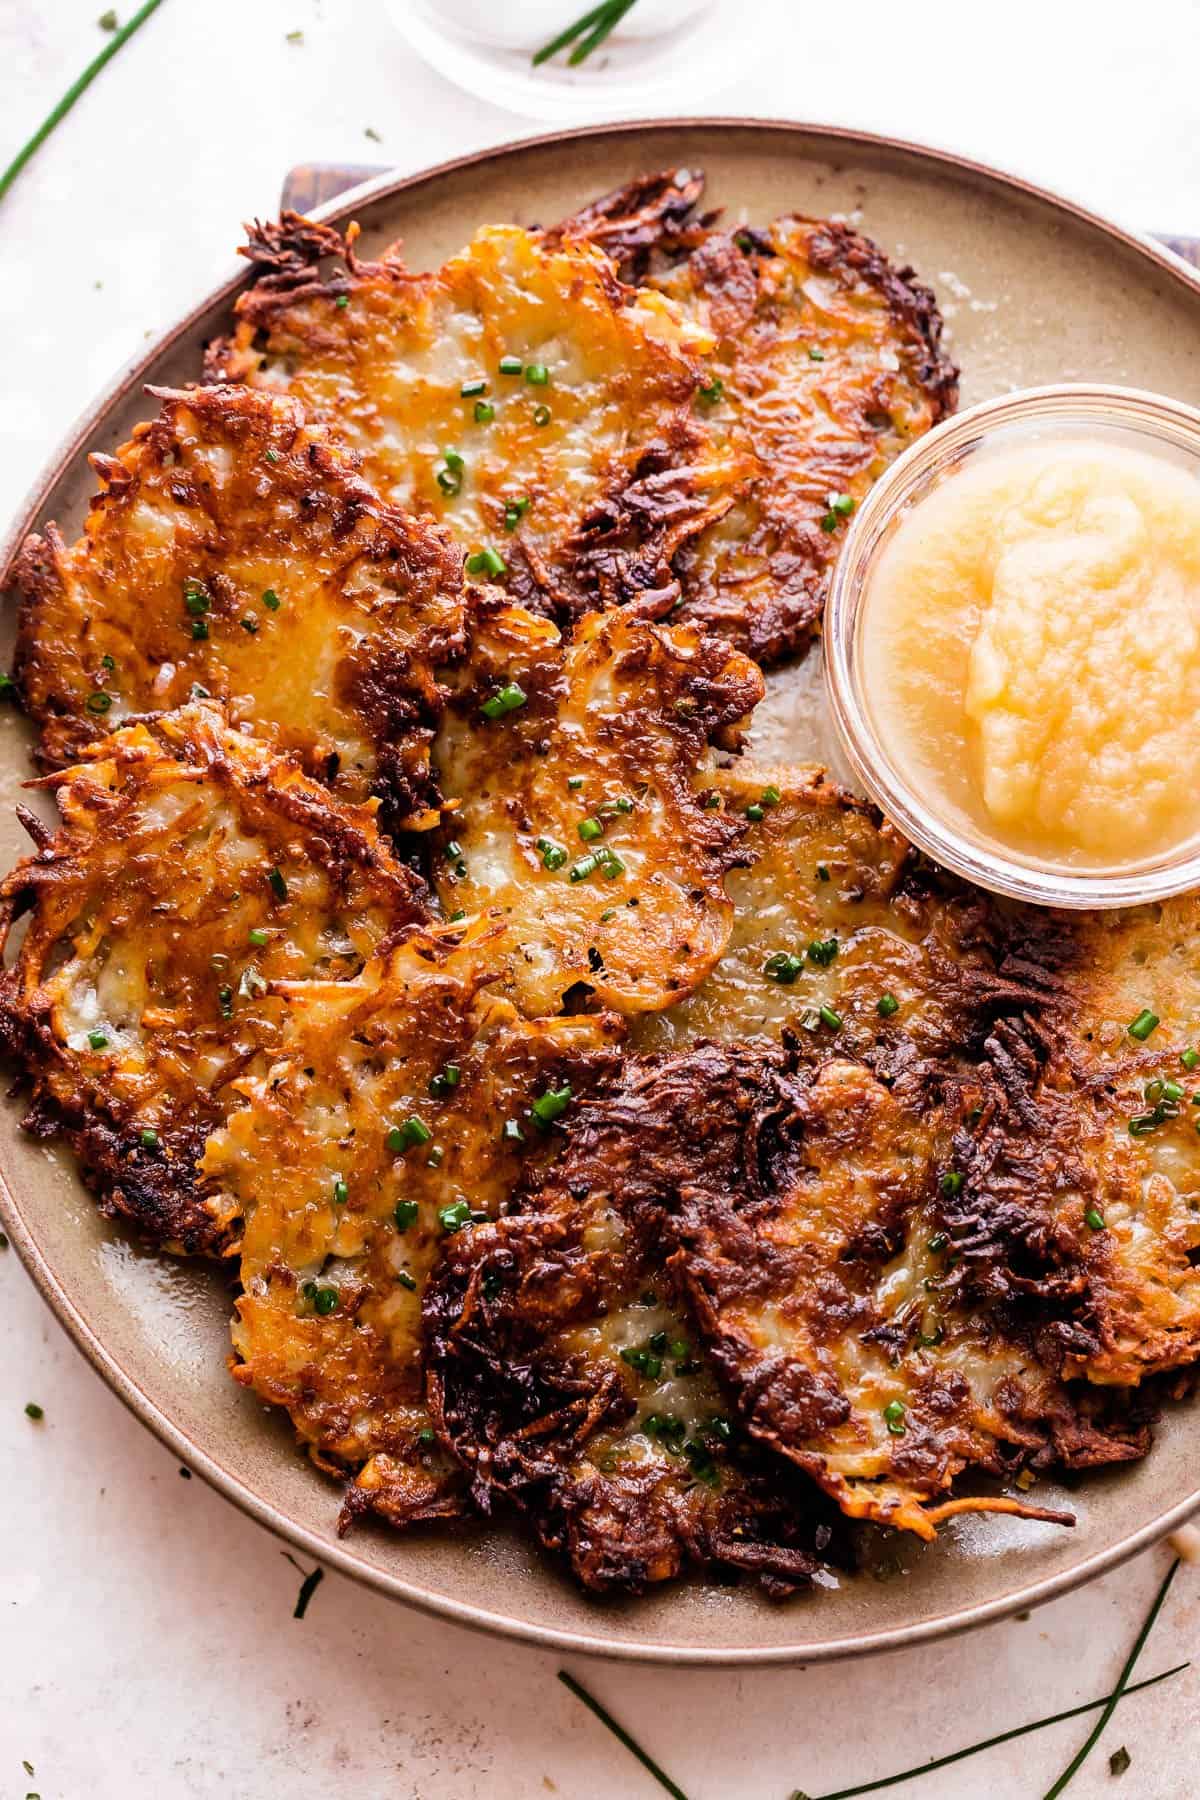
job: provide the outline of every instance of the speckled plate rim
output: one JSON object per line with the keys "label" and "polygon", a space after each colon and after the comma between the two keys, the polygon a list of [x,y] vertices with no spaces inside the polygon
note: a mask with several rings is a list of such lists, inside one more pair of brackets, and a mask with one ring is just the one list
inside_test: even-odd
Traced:
{"label": "speckled plate rim", "polygon": [[[1118,1566],[1185,1524],[1200,1507],[1200,1487],[1120,1540],[1052,1575],[1014,1586],[997,1596],[914,1623],[822,1641],[760,1646],[668,1645],[596,1637],[583,1630],[541,1625],[454,1599],[364,1563],[353,1551],[303,1526],[256,1492],[239,1474],[203,1449],[160,1408],[90,1326],[35,1243],[5,1174],[0,1170],[0,1221],[38,1290],[68,1335],[121,1402],[177,1457],[250,1517],[325,1566],[427,1613],[469,1628],[568,1653],[677,1666],[791,1665],[841,1659],[917,1646],[1048,1602]],[[628,137],[652,131],[734,131],[815,141],[835,156],[839,149],[915,159],[950,177],[964,175],[1068,215],[1146,260],[1200,299],[1200,276],[1170,250],[1038,185],[965,157],[901,138],[797,121],[717,116],[642,119],[549,133],[507,142],[397,179],[387,174],[364,182],[312,211],[315,219],[342,221],[364,204],[410,192],[428,182],[531,150],[607,138],[619,147]],[[84,412],[31,487],[9,531],[0,540],[0,591],[8,586],[13,558],[64,472],[96,436],[98,426],[160,359],[217,306],[228,306],[249,278],[241,267],[140,352]]]}

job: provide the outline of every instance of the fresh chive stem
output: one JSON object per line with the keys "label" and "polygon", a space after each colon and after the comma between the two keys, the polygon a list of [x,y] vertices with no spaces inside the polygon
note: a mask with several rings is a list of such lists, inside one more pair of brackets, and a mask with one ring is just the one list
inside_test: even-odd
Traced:
{"label": "fresh chive stem", "polygon": [[1179,1566],[1178,1557],[1172,1564],[1162,1582],[1122,1669],[1116,1685],[1106,1701],[1098,1719],[1073,1759],[1045,1795],[1045,1800],[1055,1800],[1064,1790],[1087,1758],[1106,1727],[1116,1706],[1127,1689],[1130,1677],[1165,1601]]}
{"label": "fresh chive stem", "polygon": [[596,6],[576,20],[534,54],[532,60],[533,66],[539,66],[565,48],[600,21],[607,12],[611,10],[612,0],[602,0],[602,4]]}
{"label": "fresh chive stem", "polygon": [[687,1800],[686,1794],[634,1740],[603,1706],[565,1670],[558,1670],[558,1679],[577,1699],[581,1701],[639,1762],[662,1788],[676,1800]]}
{"label": "fresh chive stem", "polygon": [[568,58],[568,64],[572,67],[579,66],[603,43],[634,4],[636,0],[612,0],[612,4],[606,7],[604,16],[575,47]]}
{"label": "fresh chive stem", "polygon": [[812,1800],[857,1800],[858,1796],[879,1791],[933,1772],[1020,1737],[1104,1708],[1108,1703],[1150,1688],[1188,1669],[1191,1662],[1185,1662],[1140,1682],[1128,1685],[1119,1694],[1113,1693],[1009,1730],[937,1759],[864,1784],[812,1797]]}
{"label": "fresh chive stem", "polygon": [[0,201],[5,196],[22,170],[110,60],[158,7],[162,0],[147,0],[124,26],[120,27],[62,97],[43,122],[22,147],[0,176]]}

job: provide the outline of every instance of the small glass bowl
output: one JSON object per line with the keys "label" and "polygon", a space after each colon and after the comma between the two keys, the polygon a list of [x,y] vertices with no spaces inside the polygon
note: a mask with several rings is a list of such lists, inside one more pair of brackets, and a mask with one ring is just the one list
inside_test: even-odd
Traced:
{"label": "small glass bowl", "polygon": [[1063,384],[1015,392],[984,402],[943,423],[911,447],[875,484],[852,520],[831,585],[824,625],[826,687],[835,729],[851,769],[864,790],[911,841],[940,864],[984,888],[1033,903],[1070,908],[1109,908],[1156,900],[1200,886],[1200,835],[1159,855],[1110,869],[1086,870],[1023,855],[964,819],[950,818],[912,784],[878,729],[867,690],[864,653],[868,590],[879,557],[904,515],[938,484],[982,450],[1013,448],[1059,438],[1100,440],[1150,450],[1200,474],[1200,410],[1148,391],[1096,384]]}
{"label": "small glass bowl", "polygon": [[570,67],[567,50],[539,66],[532,63],[533,52],[588,10],[587,0],[509,0],[509,4],[475,5],[472,0],[386,0],[393,19],[414,49],[443,77],[479,99],[524,116],[564,125],[670,113],[685,96],[690,109],[701,96],[734,84],[764,58],[776,35],[774,25],[784,0],[761,0],[750,25],[743,10],[726,0],[657,0],[631,8],[611,35],[581,66]]}

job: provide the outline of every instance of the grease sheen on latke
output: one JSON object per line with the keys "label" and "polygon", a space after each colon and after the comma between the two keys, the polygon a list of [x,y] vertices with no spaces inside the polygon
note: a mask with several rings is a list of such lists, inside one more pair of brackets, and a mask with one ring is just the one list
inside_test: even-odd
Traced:
{"label": "grease sheen on latke", "polygon": [[[124,1215],[156,1241],[178,1249],[228,1251],[238,1235],[238,1214],[199,1191],[194,1170],[208,1134],[236,1101],[229,1084],[275,1041],[283,1009],[268,984],[280,978],[353,976],[387,934],[424,915],[424,887],[389,852],[369,811],[340,804],[287,761],[227,727],[215,706],[203,703],[114,734],[53,782],[64,824],[6,877],[1,892],[4,935],[18,944],[0,979],[0,1031],[32,1081],[31,1130],[66,1135],[106,1210]],[[23,938],[12,932],[29,915]]]}
{"label": "grease sheen on latke", "polygon": [[23,701],[40,728],[42,765],[60,768],[98,735],[133,716],[184,704],[197,688],[227,703],[235,721],[266,733],[342,797],[357,801],[379,792],[400,818],[428,801],[428,738],[442,707],[435,671],[462,647],[461,561],[442,532],[385,504],[359,478],[355,461],[310,425],[294,400],[235,388],[157,391],[162,409],[113,457],[92,459],[103,484],[78,543],[68,549],[54,527],[25,544],[16,572],[22,599],[15,666]]}

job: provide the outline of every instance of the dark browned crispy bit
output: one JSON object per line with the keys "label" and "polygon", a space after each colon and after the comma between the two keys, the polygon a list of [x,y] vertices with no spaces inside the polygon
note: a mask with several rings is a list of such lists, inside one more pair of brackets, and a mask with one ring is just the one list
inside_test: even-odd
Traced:
{"label": "dark browned crispy bit", "polygon": [[209,352],[208,377],[288,393],[362,455],[364,474],[383,495],[440,520],[469,557],[468,570],[501,579],[512,599],[562,621],[597,604],[650,592],[653,606],[668,607],[680,594],[670,563],[684,542],[724,512],[748,469],[739,450],[721,448],[691,405],[711,337],[659,293],[625,288],[601,249],[511,227],[488,227],[434,273],[412,273],[394,248],[374,263],[356,259],[353,226],[344,239],[290,216],[279,228],[257,227],[247,251],[258,277],[238,301],[235,333]]}
{"label": "dark browned crispy bit", "polygon": [[1128,1460],[1148,1447],[1142,1415],[1060,1383],[1039,1363],[1031,1336],[1001,1312],[957,1302],[948,1237],[936,1227],[937,1201],[957,1181],[951,1153],[953,1122],[978,1096],[968,1082],[944,1106],[908,1107],[858,1062],[818,1059],[794,1045],[699,1045],[679,1057],[628,1061],[618,1082],[579,1109],[564,1156],[526,1203],[536,1216],[586,1192],[590,1209],[609,1208],[632,1239],[667,1247],[668,1269],[743,1428],[819,1482],[850,1517],[874,1519],[931,1538],[939,1520],[964,1510],[997,1510],[1070,1522],[1013,1496],[951,1494],[955,1478],[968,1469],[1008,1478],[1027,1470]]}
{"label": "dark browned crispy bit", "polygon": [[529,1015],[553,1014],[583,987],[602,1004],[628,1015],[665,1006],[697,985],[725,949],[734,917],[723,879],[739,856],[745,821],[704,808],[694,769],[707,743],[735,741],[739,722],[762,694],[758,668],[717,639],[644,621],[628,611],[588,616],[565,644],[552,624],[521,609],[482,596],[472,603],[472,656],[462,669],[433,752],[448,809],[435,878],[446,913],[492,911],[500,925],[493,952],[495,969]]}
{"label": "dark browned crispy bit", "polygon": [[597,1594],[636,1592],[692,1569],[751,1573],[777,1598],[805,1585],[824,1560],[845,1560],[845,1545],[832,1512],[786,1462],[768,1466],[733,1426],[709,1368],[673,1307],[661,1251],[629,1229],[602,1189],[594,1195],[574,1164],[569,1188],[550,1178],[536,1211],[467,1230],[451,1240],[428,1285],[424,1312],[430,1405],[437,1429],[468,1472],[474,1503],[488,1516],[506,1499],[525,1513],[543,1544],[564,1557],[581,1585]]}
{"label": "dark browned crispy bit", "polygon": [[725,636],[764,664],[805,649],[819,625],[832,568],[851,512],[886,465],[956,405],[958,371],[940,347],[942,323],[934,297],[909,268],[896,270],[873,242],[839,222],[785,216],[760,232],[711,232],[660,285],[719,340],[701,394],[702,411],[729,448],[757,459],[757,472],[743,497],[714,524],[681,547],[675,561],[684,588],[684,615]]}
{"label": "dark browned crispy bit", "polygon": [[95,738],[135,715],[170,710],[200,690],[226,703],[234,720],[272,738],[344,799],[383,795],[394,823],[431,802],[427,748],[443,702],[435,671],[462,649],[461,558],[442,531],[383,502],[357,475],[357,464],[287,396],[225,387],[180,391],[154,390],[163,405],[114,457],[92,459],[103,484],[79,541],[69,549],[53,526],[25,544],[15,575],[22,596],[15,673],[25,705],[41,728],[41,766],[60,768]]}
{"label": "dark browned crispy bit", "polygon": [[640,176],[589,204],[554,227],[547,235],[551,242],[588,240],[601,246],[614,260],[624,281],[642,281],[662,256],[674,257],[697,245],[705,235],[705,225],[692,217],[705,188],[704,172],[681,168]]}
{"label": "dark browned crispy bit", "polygon": [[234,1330],[235,1378],[269,1404],[286,1406],[301,1440],[322,1468],[353,1479],[342,1524],[371,1510],[399,1525],[455,1514],[463,1507],[458,1468],[435,1441],[424,1404],[420,1320],[422,1290],[443,1242],[471,1221],[497,1215],[525,1167],[535,1167],[554,1147],[553,1119],[539,1129],[537,1108],[563,1106],[611,1062],[617,1022],[600,1016],[529,1023],[486,989],[490,974],[486,927],[440,935],[414,932],[348,982],[309,980],[279,985],[286,1014],[272,1058],[236,1082],[241,1104],[208,1140],[201,1175],[219,1210],[245,1219]]}
{"label": "dark browned crispy bit", "polygon": [[1189,1074],[1178,1058],[1197,1033],[1156,1050],[1100,1052],[1058,1020],[1037,1031],[1007,1021],[997,1027],[988,1049],[996,1081],[979,1127],[961,1134],[957,1148],[964,1177],[962,1189],[942,1202],[944,1226],[954,1246],[964,1293],[991,1295],[1031,1308],[1039,1324],[1039,1349],[1046,1363],[1100,1384],[1131,1384],[1189,1366],[1200,1353],[1200,1150]]}
{"label": "dark browned crispy bit", "polygon": [[66,1137],[106,1212],[128,1218],[156,1242],[180,1250],[227,1254],[237,1245],[239,1215],[203,1190],[195,1171],[207,1136],[236,1101],[230,1084],[274,1043],[283,1007],[270,984],[280,979],[352,977],[386,936],[425,915],[424,885],[392,857],[369,810],[338,802],[288,761],[228,727],[214,704],[199,703],[151,723],[127,727],[93,748],[85,762],[53,779],[64,825],[7,876],[0,890],[0,922],[5,940],[28,914],[27,928],[0,980],[0,1039],[31,1081],[33,1104],[25,1124],[38,1135]]}

